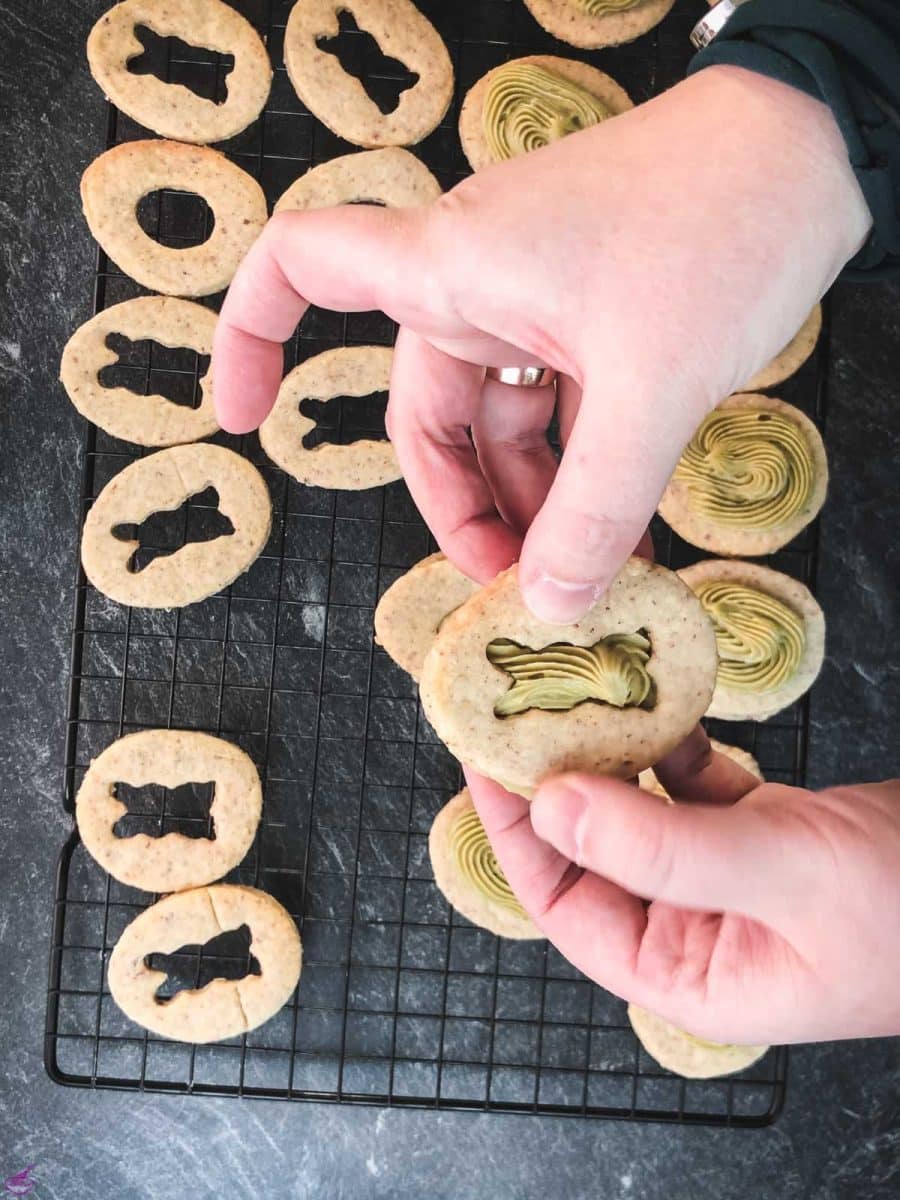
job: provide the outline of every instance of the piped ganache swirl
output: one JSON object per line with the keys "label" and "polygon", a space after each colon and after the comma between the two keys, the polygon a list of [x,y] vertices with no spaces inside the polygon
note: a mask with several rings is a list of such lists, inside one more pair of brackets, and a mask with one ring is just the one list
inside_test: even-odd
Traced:
{"label": "piped ganache swirl", "polygon": [[521,916],[527,915],[512,891],[497,861],[477,812],[472,808],[468,808],[459,815],[452,824],[449,837],[451,853],[461,875],[488,900]]}
{"label": "piped ganache swirl", "polygon": [[533,64],[514,61],[497,70],[487,92],[482,117],[484,134],[494,161],[503,161],[546,145],[567,135],[597,124],[613,115],[612,111],[588,90],[560,75]]}
{"label": "piped ganache swirl", "polygon": [[673,476],[687,485],[690,509],[718,524],[746,528],[769,529],[789,521],[808,505],[814,486],[814,465],[811,450],[800,427],[782,413],[744,408],[717,409],[709,414],[684,452]]}
{"label": "piped ganache swirl", "polygon": [[631,634],[609,635],[588,648],[559,642],[536,651],[507,639],[496,639],[489,644],[486,651],[489,661],[512,677],[514,685],[495,703],[494,714],[498,717],[510,716],[534,708],[553,711],[566,711],[587,700],[605,703],[618,708],[633,707],[652,708],[655,701],[654,682],[646,668],[652,651],[650,642],[642,631]]}
{"label": "piped ganache swirl", "polygon": [[713,622],[719,659],[717,682],[735,690],[749,692],[764,692],[776,690],[795,673],[805,649],[804,619],[782,602],[757,589],[730,582],[711,580],[696,588],[696,595]]}
{"label": "piped ganache swirl", "polygon": [[590,16],[599,17],[624,12],[637,7],[641,4],[643,0],[576,0],[577,6]]}

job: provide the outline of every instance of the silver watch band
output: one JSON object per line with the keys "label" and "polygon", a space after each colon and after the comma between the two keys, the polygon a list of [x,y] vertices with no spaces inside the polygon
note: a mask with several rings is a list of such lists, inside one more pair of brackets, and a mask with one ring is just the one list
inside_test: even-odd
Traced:
{"label": "silver watch band", "polygon": [[701,49],[710,44],[734,13],[743,0],[719,0],[695,26],[690,33],[690,40],[695,48]]}

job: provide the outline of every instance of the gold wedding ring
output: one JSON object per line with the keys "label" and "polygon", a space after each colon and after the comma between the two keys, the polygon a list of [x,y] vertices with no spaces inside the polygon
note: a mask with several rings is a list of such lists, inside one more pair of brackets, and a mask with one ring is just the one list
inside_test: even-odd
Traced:
{"label": "gold wedding ring", "polygon": [[527,366],[523,367],[486,367],[486,378],[494,380],[509,385],[530,388],[545,386],[552,384],[556,377],[557,373],[554,369],[540,366]]}

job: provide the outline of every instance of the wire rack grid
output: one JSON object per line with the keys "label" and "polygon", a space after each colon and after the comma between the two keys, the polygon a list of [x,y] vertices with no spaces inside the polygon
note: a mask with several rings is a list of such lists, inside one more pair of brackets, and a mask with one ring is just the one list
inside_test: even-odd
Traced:
{"label": "wire rack grid", "polygon": [[[45,1039],[46,1069],[61,1084],[90,1087],[755,1126],[773,1121],[784,1101],[786,1052],[776,1049],[747,1073],[722,1081],[685,1081],[663,1070],[638,1046],[620,1001],[584,978],[548,944],[500,941],[452,912],[434,885],[426,852],[430,821],[461,783],[458,765],[436,738],[420,710],[414,685],[372,641],[372,613],[380,592],[434,546],[402,482],[363,493],[333,493],[301,486],[268,463],[254,435],[237,438],[215,438],[258,464],[271,490],[274,518],[270,542],[250,569],[222,594],[178,611],[125,609],[102,596],[77,572],[63,802],[68,813],[89,760],[123,733],[147,727],[195,728],[221,735],[244,747],[261,769],[265,795],[263,820],[253,849],[228,879],[263,887],[294,914],[305,946],[303,975],[292,1001],[262,1028],[224,1043],[198,1048],[151,1036],[120,1014],[105,985],[108,956],[124,926],[157,897],[120,885],[91,862],[74,830],[59,855]],[[688,57],[686,32],[703,6],[680,3],[658,30],[628,47],[591,54],[563,46],[540,30],[519,0],[428,0],[420,5],[451,48],[456,72],[456,97],[446,120],[416,151],[447,188],[468,172],[454,128],[462,95],[484,71],[520,53],[550,52],[594,62],[622,81],[637,102],[678,80]],[[352,150],[303,109],[283,70],[282,42],[289,1],[247,0],[235,4],[266,38],[275,71],[272,95],[260,120],[221,148],[260,180],[271,202],[308,167]],[[201,364],[193,354],[146,343],[122,346],[104,381],[197,404]],[[804,701],[764,725],[710,723],[714,735],[751,750],[771,779],[792,783],[802,780],[808,717]],[[205,789],[186,787],[169,794],[150,787],[132,795],[119,831],[211,835]],[[344,314],[312,310],[287,350],[288,365],[340,344],[391,343],[396,329],[382,314]],[[166,958],[171,989],[252,970],[245,930]],[[164,191],[141,204],[143,226],[170,246],[194,243],[210,232],[210,216],[199,197]],[[142,559],[214,533],[216,496],[205,494],[148,521],[140,533]],[[143,68],[221,98],[227,66],[215,55],[151,38]],[[85,439],[82,516],[109,478],[143,452],[90,427]],[[342,62],[388,103],[405,77],[359,32],[342,34]],[[322,434],[342,443],[384,428],[382,397],[326,405]],[[778,392],[823,422],[827,328],[816,357]],[[96,264],[95,311],[141,292],[101,251]],[[811,528],[771,563],[813,583],[817,533]],[[660,560],[679,567],[698,555],[658,522],[656,544]],[[110,108],[108,145],[147,133]]]}

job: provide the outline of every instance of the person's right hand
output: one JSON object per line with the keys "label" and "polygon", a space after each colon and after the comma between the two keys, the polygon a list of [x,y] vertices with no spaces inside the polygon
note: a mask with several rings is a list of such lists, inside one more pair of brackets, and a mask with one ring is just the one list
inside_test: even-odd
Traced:
{"label": "person's right hand", "polygon": [[813,792],[757,780],[726,756],[711,752],[707,736],[699,729],[655,769],[676,805],[616,779],[569,773],[544,781],[532,803],[467,770],[470,792],[501,867],[526,911],[559,951],[587,976],[618,995],[656,1013],[693,1034],[718,1041],[761,1044],[900,1034],[900,780]]}
{"label": "person's right hand", "polygon": [[[791,87],[740,69],[716,66],[621,116],[467,179],[430,208],[398,211],[359,206],[280,215],[272,220],[237,272],[218,321],[213,358],[216,409],[223,428],[240,433],[260,424],[274,401],[282,370],[282,348],[309,303],[345,311],[381,309],[400,323],[387,424],[406,480],[441,548],[463,572],[483,583],[520,555],[520,578],[526,603],[543,619],[565,623],[581,616],[635,548],[680,455],[705,413],[778,353],[865,237],[871,221],[836,124],[826,107]],[[555,399],[552,387],[526,390],[484,380],[482,367],[535,363],[558,369],[560,424],[565,450],[559,470],[545,436]]]}

